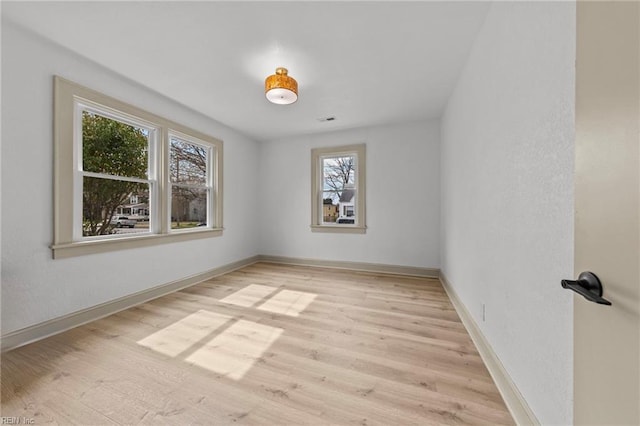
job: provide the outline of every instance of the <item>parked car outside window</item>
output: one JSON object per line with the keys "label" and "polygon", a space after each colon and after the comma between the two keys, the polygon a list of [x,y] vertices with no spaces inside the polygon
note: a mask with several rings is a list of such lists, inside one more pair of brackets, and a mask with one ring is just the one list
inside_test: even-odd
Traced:
{"label": "parked car outside window", "polygon": [[137,222],[137,221],[126,216],[120,216],[112,218],[110,223],[118,228],[126,227],[130,228],[134,228]]}
{"label": "parked car outside window", "polygon": [[354,217],[339,217],[336,222],[336,223],[341,224],[354,224],[355,222],[355,221]]}

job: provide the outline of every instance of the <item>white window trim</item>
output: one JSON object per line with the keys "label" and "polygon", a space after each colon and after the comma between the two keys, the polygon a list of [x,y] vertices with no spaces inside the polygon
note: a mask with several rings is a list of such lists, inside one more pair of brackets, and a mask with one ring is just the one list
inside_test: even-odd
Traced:
{"label": "white window trim", "polygon": [[[222,177],[223,141],[214,138],[72,82],[54,75],[54,237],[51,247],[54,259],[169,243],[212,237],[222,235],[222,199]],[[159,198],[154,213],[154,228],[149,233],[131,234],[109,238],[90,239],[78,237],[77,227],[78,219],[76,210],[78,203],[74,199],[78,174],[78,160],[76,127],[73,122],[77,115],[77,102],[87,106],[97,106],[100,112],[112,110],[119,121],[129,116],[136,126],[143,122],[145,128],[155,129],[155,150],[150,142],[149,161],[156,161],[155,176],[148,176],[148,180],[153,182],[156,186],[150,194]],[[169,197],[167,199],[169,146],[169,133],[186,136],[193,141],[200,141],[211,147],[212,158],[210,163],[213,168],[211,179],[212,188],[211,193],[215,200],[214,208],[209,210],[208,222],[212,227],[175,231],[171,231],[170,226]]]}
{"label": "white window trim", "polygon": [[[366,182],[366,146],[364,143],[352,145],[332,147],[315,148],[311,150],[311,232],[345,233],[355,233],[362,234],[366,233],[366,227],[365,214],[366,206],[365,202]],[[323,158],[343,155],[355,155],[356,159],[355,177],[356,195],[356,211],[355,222],[353,225],[345,224],[322,224],[322,167],[321,162]]]}

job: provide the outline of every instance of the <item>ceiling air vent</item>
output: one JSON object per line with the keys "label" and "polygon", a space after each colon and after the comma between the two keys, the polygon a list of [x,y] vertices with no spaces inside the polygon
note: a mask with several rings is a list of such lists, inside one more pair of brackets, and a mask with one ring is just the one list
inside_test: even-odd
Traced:
{"label": "ceiling air vent", "polygon": [[324,117],[318,118],[316,119],[320,122],[328,122],[336,120],[336,117],[332,116],[328,116],[330,117]]}

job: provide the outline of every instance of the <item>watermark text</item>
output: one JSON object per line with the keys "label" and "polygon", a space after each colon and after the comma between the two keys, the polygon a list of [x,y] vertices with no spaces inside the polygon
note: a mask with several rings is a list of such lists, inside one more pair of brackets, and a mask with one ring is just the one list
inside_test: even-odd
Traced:
{"label": "watermark text", "polygon": [[30,417],[18,416],[0,416],[0,425],[31,425],[35,424],[35,419]]}

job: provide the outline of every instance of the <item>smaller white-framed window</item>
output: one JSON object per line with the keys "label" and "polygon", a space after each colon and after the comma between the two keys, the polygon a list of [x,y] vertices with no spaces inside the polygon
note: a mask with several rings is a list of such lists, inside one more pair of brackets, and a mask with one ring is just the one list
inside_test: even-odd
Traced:
{"label": "smaller white-framed window", "polygon": [[365,189],[366,175],[365,171],[366,157],[366,144],[358,144],[346,146],[319,148],[311,149],[311,192],[312,206],[311,229],[315,232],[361,233],[366,232],[365,213]]}

